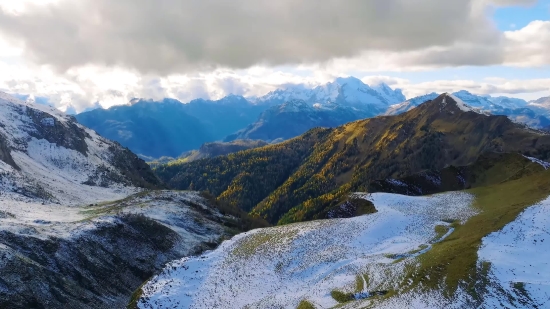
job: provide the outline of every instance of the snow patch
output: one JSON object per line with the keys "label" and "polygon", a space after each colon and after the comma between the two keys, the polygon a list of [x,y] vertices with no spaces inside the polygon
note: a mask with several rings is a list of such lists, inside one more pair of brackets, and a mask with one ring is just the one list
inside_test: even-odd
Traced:
{"label": "snow patch", "polygon": [[543,161],[536,158],[530,157],[524,155],[524,157],[530,160],[531,162],[539,164],[546,170],[549,168],[550,168],[550,163],[548,162]]}
{"label": "snow patch", "polygon": [[54,118],[44,118],[40,121],[42,125],[47,126],[53,127],[55,125],[55,121]]}
{"label": "snow patch", "polygon": [[[502,303],[506,303],[512,300],[511,305],[517,308],[545,308],[550,302],[550,229],[550,198],[547,199],[527,209],[519,215],[517,219],[504,227],[501,231],[495,232],[482,239],[482,245],[478,252],[479,262],[490,262],[490,280],[494,283],[489,285],[489,290],[485,298],[485,308],[502,308]],[[506,294],[514,296],[509,298]]]}
{"label": "snow patch", "polygon": [[480,109],[474,108],[466,104],[464,101],[453,94],[445,94],[448,96],[453,99],[456,103],[456,105],[461,111],[465,112],[469,112],[469,111],[484,115],[486,115],[486,113],[483,113]]}

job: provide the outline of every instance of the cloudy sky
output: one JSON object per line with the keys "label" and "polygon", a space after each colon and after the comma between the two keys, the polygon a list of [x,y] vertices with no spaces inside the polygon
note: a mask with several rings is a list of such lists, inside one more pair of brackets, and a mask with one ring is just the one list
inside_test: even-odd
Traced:
{"label": "cloudy sky", "polygon": [[441,92],[465,89],[478,94],[504,95],[532,99],[550,95],[550,0],[231,0],[0,0],[0,90],[46,98],[53,104],[63,110],[70,106],[77,111],[99,104],[105,107],[126,103],[133,97],[154,98],[173,97],[185,102],[195,98],[220,98],[228,94],[262,95],[287,83],[321,84],[340,76],[354,75],[370,85],[382,82],[403,89],[407,98],[434,91]]}

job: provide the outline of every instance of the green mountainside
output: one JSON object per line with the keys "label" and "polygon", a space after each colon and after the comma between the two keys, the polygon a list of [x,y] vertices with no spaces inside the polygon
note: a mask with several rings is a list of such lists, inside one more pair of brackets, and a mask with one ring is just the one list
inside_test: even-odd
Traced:
{"label": "green mountainside", "polygon": [[488,152],[507,153],[519,152],[528,156],[546,160],[550,155],[550,135],[529,129],[514,123],[504,116],[488,116],[466,109],[462,102],[456,102],[452,96],[444,94],[406,113],[395,116],[377,117],[353,122],[334,129],[314,129],[299,137],[280,144],[245,151],[227,156],[200,160],[186,164],[176,162],[155,168],[157,175],[169,185],[178,189],[208,190],[220,200],[237,206],[274,224],[281,224],[329,217],[329,213],[345,202],[350,192],[367,191],[373,181],[390,178],[401,178],[424,171],[444,169],[449,166],[463,166],[474,163],[480,155]]}
{"label": "green mountainside", "polygon": [[164,157],[148,162],[149,165],[153,168],[163,164],[172,163],[187,163],[201,159],[217,157],[218,156],[226,155],[249,149],[257,148],[269,145],[268,143],[261,140],[247,140],[237,140],[230,142],[212,142],[203,144],[199,149],[186,152],[178,158]]}

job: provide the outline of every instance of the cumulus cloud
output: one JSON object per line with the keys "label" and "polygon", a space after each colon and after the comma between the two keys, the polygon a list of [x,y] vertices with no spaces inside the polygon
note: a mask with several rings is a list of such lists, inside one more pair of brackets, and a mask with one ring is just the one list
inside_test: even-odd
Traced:
{"label": "cumulus cloud", "polygon": [[523,28],[515,31],[508,31],[504,33],[506,41],[505,54],[505,63],[511,65],[527,67],[541,66],[550,64],[550,21],[533,21]]}
{"label": "cumulus cloud", "polygon": [[[335,58],[356,56],[366,51],[411,52],[431,48],[431,57],[422,57],[412,53],[409,60],[425,63],[439,63],[447,65],[491,63],[496,60],[486,56],[472,57],[476,50],[470,51],[469,46],[499,46],[503,35],[489,21],[479,0],[372,0],[326,0],[321,3],[316,0],[241,0],[229,1],[207,0],[82,0],[78,1],[61,0],[46,5],[27,4],[20,14],[0,13],[0,32],[25,46],[25,55],[39,64],[50,64],[61,70],[91,64],[112,66],[117,65],[136,69],[142,73],[157,73],[163,75],[201,70],[210,70],[217,67],[246,68],[257,64],[276,65],[323,62]],[[462,57],[452,57],[444,47],[456,46],[463,49],[455,52]],[[527,1],[515,0],[514,4]]]}

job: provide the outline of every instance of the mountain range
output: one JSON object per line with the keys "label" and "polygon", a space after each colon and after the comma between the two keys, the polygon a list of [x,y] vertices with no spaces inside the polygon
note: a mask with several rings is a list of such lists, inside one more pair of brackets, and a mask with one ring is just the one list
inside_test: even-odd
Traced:
{"label": "mountain range", "polygon": [[[471,106],[495,115],[505,115],[515,122],[522,123],[534,128],[543,128],[550,125],[550,110],[547,109],[544,104],[534,102],[545,102],[546,98],[542,98],[537,101],[528,102],[524,100],[520,99],[504,97],[478,96],[464,90],[453,93],[453,94]],[[439,94],[433,93],[416,97],[401,103],[393,105],[383,114],[388,115],[395,115],[411,109],[419,105],[427,100],[432,100]]]}
{"label": "mountain range", "polygon": [[319,128],[283,143],[246,151],[226,157],[207,159],[186,164],[176,163],[157,167],[155,171],[162,180],[172,187],[179,189],[207,190],[225,202],[239,207],[274,224],[278,224],[324,218],[344,201],[348,194],[355,191],[365,191],[371,181],[393,177],[400,177],[431,169],[440,169],[448,165],[466,165],[471,163],[483,153],[488,151],[509,152],[520,152],[545,159],[550,155],[550,136],[515,123],[504,116],[487,115],[478,109],[469,106],[453,94],[444,94],[400,115],[371,118],[354,122],[332,129]]}
{"label": "mountain range", "polygon": [[264,107],[252,104],[242,97],[236,96],[230,96],[218,101],[196,100],[184,105],[175,100],[168,99],[158,102],[139,100],[135,100],[129,105],[117,106],[107,109],[97,109],[79,114],[75,116],[80,123],[95,130],[100,134],[105,137],[119,142],[140,155],[157,158],[164,156],[177,157],[185,152],[199,148],[202,144],[223,139],[227,135],[240,129],[255,120]]}
{"label": "mountain range", "polygon": [[[352,121],[383,115],[395,115],[409,110],[428,100],[434,99],[438,94],[432,93],[407,100],[400,89],[393,89],[384,83],[374,86],[368,86],[355,77],[338,78],[324,85],[313,87],[306,85],[291,85],[278,89],[260,97],[248,98],[232,95],[216,101],[199,99],[185,104],[173,99],[166,99],[159,102],[137,99],[124,106],[116,106],[106,110],[98,109],[76,115],[77,121],[95,130],[101,135],[118,142],[135,152],[143,158],[178,157],[185,152],[198,149],[202,144],[217,141],[231,141],[239,139],[259,139],[269,142],[278,142],[295,137],[315,127],[336,127]],[[516,122],[525,124],[534,128],[542,128],[550,126],[550,105],[546,104],[547,98],[529,102],[522,99],[474,95],[466,91],[458,91],[453,94],[474,108],[497,115],[504,115]]]}
{"label": "mountain range", "polygon": [[447,92],[396,115],[361,119],[332,128],[314,128],[298,136],[276,144],[248,140],[206,144],[176,161],[156,166],[154,170],[131,151],[85,127],[55,108],[0,94],[0,308],[332,308],[544,308],[548,300],[548,260],[550,256],[547,227],[550,223],[550,162],[550,134],[514,122],[505,116],[492,115],[484,109]]}

